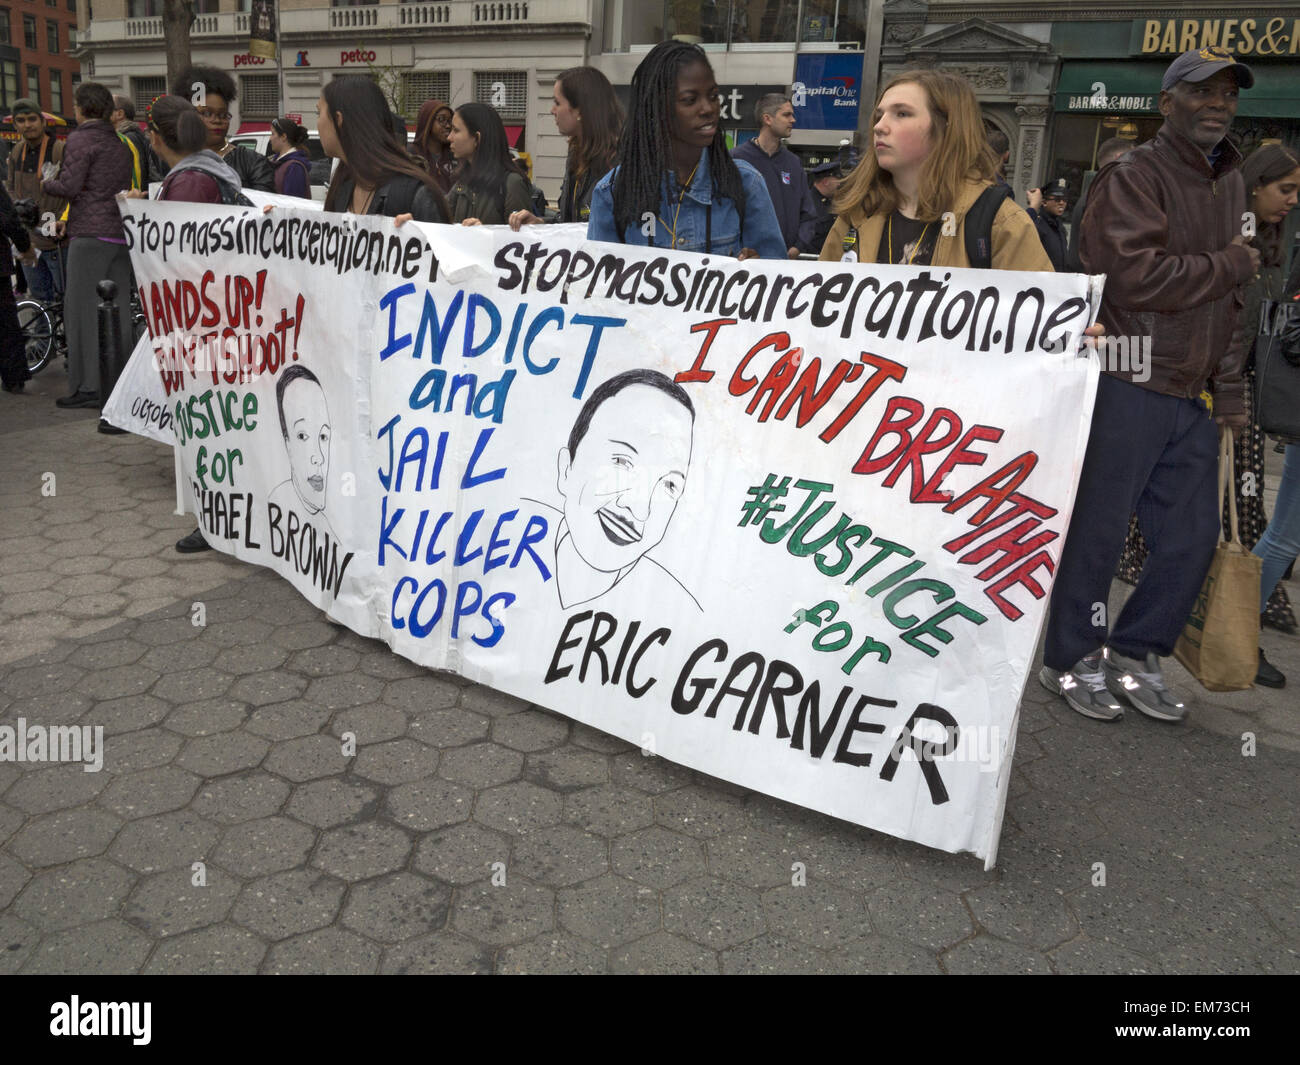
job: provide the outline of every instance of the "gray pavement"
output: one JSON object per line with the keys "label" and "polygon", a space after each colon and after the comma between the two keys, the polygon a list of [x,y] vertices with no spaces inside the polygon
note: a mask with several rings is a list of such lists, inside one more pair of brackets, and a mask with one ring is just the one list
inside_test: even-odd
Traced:
{"label": "gray pavement", "polygon": [[[1295,682],[1285,692],[1204,693],[1175,668],[1194,706],[1188,725],[1166,727],[1131,713],[1112,727],[1083,720],[1031,681],[1026,691],[998,868],[882,836],[648,757],[625,743],[459,678],[422,669],[327,621],[274,574],[217,555],[179,557],[171,546],[194,522],[172,514],[171,451],[145,440],[95,434],[95,414],[53,408],[67,381],[55,366],[32,382],[28,397],[0,396],[0,723],[103,725],[104,770],[0,761],[0,971],[25,973],[356,972],[1294,973],[1300,970],[1300,824],[1295,797],[1300,757],[1300,639],[1265,632],[1267,653]],[[343,756],[340,736],[356,734],[356,757]]]}

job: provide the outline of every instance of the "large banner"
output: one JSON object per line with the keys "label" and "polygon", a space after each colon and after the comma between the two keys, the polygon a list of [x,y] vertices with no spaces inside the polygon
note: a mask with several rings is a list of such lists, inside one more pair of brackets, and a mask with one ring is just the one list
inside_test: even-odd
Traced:
{"label": "large banner", "polygon": [[586,242],[583,227],[474,228],[393,224],[378,218],[129,201],[122,212],[156,353],[143,353],[180,447],[187,499],[214,547],[276,570],[330,616],[418,663],[458,673],[628,740],[648,753],[897,836],[994,860],[1018,714],[1083,456],[1096,382],[1096,361],[1074,354],[1098,298],[1084,276],[730,259]]}

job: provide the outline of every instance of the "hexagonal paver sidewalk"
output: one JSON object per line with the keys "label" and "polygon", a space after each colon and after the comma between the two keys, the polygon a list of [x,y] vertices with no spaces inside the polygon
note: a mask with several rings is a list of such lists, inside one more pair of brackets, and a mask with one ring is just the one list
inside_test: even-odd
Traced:
{"label": "hexagonal paver sidewalk", "polygon": [[[627,743],[452,675],[425,670],[326,620],[275,575],[216,556],[182,558],[170,547],[193,523],[170,514],[171,453],[133,438],[96,437],[91,420],[57,415],[12,432],[0,498],[0,722],[104,726],[104,768],[0,763],[0,972],[36,973],[999,972],[1300,972],[1300,926],[1295,907],[1300,829],[1294,794],[1300,733],[1273,704],[1203,704],[1205,722],[1171,730],[1135,715],[1112,728],[1082,720],[1032,683],[1026,692],[998,868],[882,836],[645,756]],[[1267,635],[1269,657],[1300,674],[1300,647]],[[57,470],[59,494],[39,496],[40,473]],[[1242,728],[1257,732],[1255,753],[1243,756]]]}

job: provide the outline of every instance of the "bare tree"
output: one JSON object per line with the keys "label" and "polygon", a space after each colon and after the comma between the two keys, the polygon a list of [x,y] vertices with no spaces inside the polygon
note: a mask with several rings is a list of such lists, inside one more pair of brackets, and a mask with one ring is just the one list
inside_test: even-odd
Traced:
{"label": "bare tree", "polygon": [[195,17],[195,8],[193,0],[164,0],[163,21],[166,54],[167,84],[169,90],[181,72],[191,65],[191,27]]}

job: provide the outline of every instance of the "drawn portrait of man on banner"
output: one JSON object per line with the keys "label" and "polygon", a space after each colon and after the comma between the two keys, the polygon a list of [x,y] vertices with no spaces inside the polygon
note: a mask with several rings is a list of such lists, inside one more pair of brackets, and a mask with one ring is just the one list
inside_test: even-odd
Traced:
{"label": "drawn portrait of man on banner", "polygon": [[663,540],[686,486],[691,460],[695,409],[685,390],[659,371],[640,369],[619,374],[598,386],[585,401],[557,458],[557,489],[564,502],[553,540],[555,584],[564,609],[600,598],[617,588],[627,601],[667,608],[701,609],[697,600],[670,572],[646,554]]}
{"label": "drawn portrait of man on banner", "polygon": [[280,428],[290,464],[290,478],[276,486],[268,500],[283,510],[296,511],[305,519],[322,526],[336,539],[325,512],[329,474],[332,428],[323,386],[312,371],[301,365],[293,365],[283,372],[277,383],[276,394]]}

